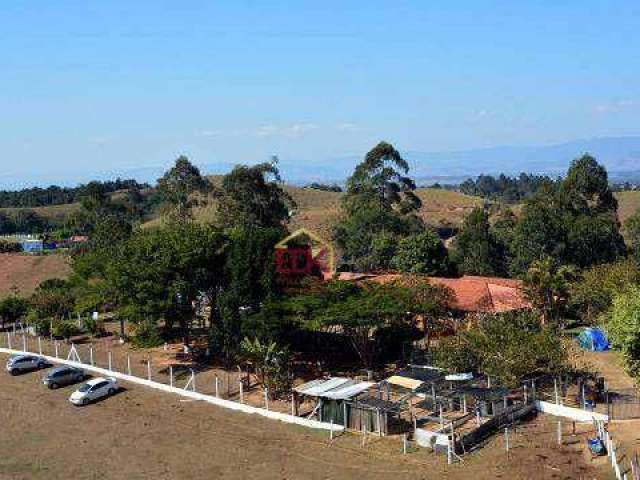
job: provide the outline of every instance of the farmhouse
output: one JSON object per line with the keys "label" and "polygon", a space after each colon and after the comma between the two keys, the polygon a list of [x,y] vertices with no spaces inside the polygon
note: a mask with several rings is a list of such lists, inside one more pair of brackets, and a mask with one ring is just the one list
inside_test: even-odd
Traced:
{"label": "farmhouse", "polygon": [[[518,280],[492,277],[472,276],[464,276],[460,278],[451,278],[418,276],[430,284],[442,286],[449,288],[453,295],[452,303],[448,306],[460,315],[483,313],[498,313],[515,310],[530,309],[531,305],[522,292],[522,282]],[[344,272],[339,274],[338,279],[350,281],[369,281],[381,283],[401,282],[408,276],[400,274],[387,274],[381,275]]]}

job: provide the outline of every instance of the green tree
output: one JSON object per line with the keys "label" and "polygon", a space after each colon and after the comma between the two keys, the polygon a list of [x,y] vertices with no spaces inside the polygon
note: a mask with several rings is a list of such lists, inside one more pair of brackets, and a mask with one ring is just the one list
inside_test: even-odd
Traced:
{"label": "green tree", "polygon": [[395,268],[404,273],[418,273],[430,275],[440,275],[445,274],[448,270],[448,253],[442,242],[436,233],[427,229],[424,233],[408,236],[398,242],[397,251],[391,263]]}
{"label": "green tree", "polygon": [[364,367],[371,369],[382,349],[380,331],[389,327],[411,324],[414,320],[414,316],[410,312],[413,304],[411,292],[407,289],[393,285],[380,285],[376,284],[358,285],[349,282],[333,281],[328,284],[326,291],[321,298],[310,311],[309,327],[321,329],[332,328],[339,328],[349,340],[360,358]]}
{"label": "green tree", "polygon": [[415,183],[408,175],[409,168],[407,163],[391,144],[381,142],[366,155],[364,161],[357,165],[354,172],[347,182],[347,190],[342,202],[341,216],[334,225],[333,236],[341,251],[344,262],[359,271],[379,270],[388,268],[393,254],[393,239],[397,240],[411,233],[417,233],[425,229],[422,221],[412,213],[421,207],[421,201],[415,193]]}
{"label": "green tree", "polygon": [[608,334],[613,346],[621,350],[625,360],[627,370],[634,378],[640,378],[640,287],[636,286],[632,286],[615,297],[610,315],[607,316],[611,319],[605,325]]}
{"label": "green tree", "polygon": [[274,246],[281,239],[282,231],[276,227],[269,228],[247,227],[234,229],[228,232],[228,245],[226,249],[222,281],[211,302],[215,307],[211,311],[212,317],[211,321],[210,344],[211,349],[220,354],[227,365],[231,365],[239,354],[241,340],[245,336],[258,337],[262,340],[274,340],[277,335],[271,335],[277,331],[277,325],[270,325],[270,318],[261,314],[264,305],[275,299],[279,292],[275,274]]}
{"label": "green tree", "polygon": [[55,322],[59,322],[64,318],[68,318],[73,310],[75,302],[75,298],[68,282],[60,279],[52,279],[41,282],[29,300],[30,305],[36,316],[42,319],[51,319]]}
{"label": "green tree", "polygon": [[24,316],[25,316],[29,308],[29,302],[25,299],[16,295],[11,295],[0,300],[0,329],[5,329],[5,322],[14,323]]}
{"label": "green tree", "polygon": [[186,156],[180,156],[176,161],[174,166],[163,175],[158,181],[158,190],[165,202],[171,209],[171,214],[175,219],[182,220],[190,218],[191,214],[191,207],[197,203],[194,198],[195,193],[207,194],[211,189],[210,183],[200,173],[199,169],[192,164]]}
{"label": "green tree", "polygon": [[566,203],[573,211],[588,214],[594,212],[615,212],[617,208],[617,202],[610,188],[606,169],[601,165],[590,154],[586,154],[573,161],[561,186],[560,190]]}
{"label": "green tree", "polygon": [[534,375],[555,374],[569,369],[567,349],[561,337],[553,329],[541,328],[541,324],[535,313],[522,311],[488,316],[466,331],[458,333],[455,337],[444,341],[434,352],[435,363],[440,367],[452,372],[477,371],[484,372],[508,387],[516,387],[520,385],[523,378]]}
{"label": "green tree", "polygon": [[625,227],[630,241],[630,245],[632,252],[636,259],[640,262],[640,208],[625,222]]}
{"label": "green tree", "polygon": [[356,166],[354,173],[347,181],[347,198],[352,201],[360,202],[364,201],[368,202],[373,199],[379,206],[380,211],[396,209],[402,213],[408,213],[421,208],[421,201],[415,193],[416,186],[414,181],[407,175],[409,171],[409,166],[392,144],[381,142],[367,153],[363,162]]}
{"label": "green tree", "polygon": [[291,384],[290,375],[290,369],[291,355],[288,349],[280,346],[274,341],[263,342],[256,338],[252,340],[245,336],[240,346],[244,357],[253,367],[260,384],[267,388],[270,398],[277,398],[279,395],[288,393]]}
{"label": "green tree", "polygon": [[481,275],[486,276],[495,275],[499,267],[496,262],[497,256],[496,257],[497,246],[495,241],[491,234],[488,214],[482,208],[476,208],[465,217],[461,230],[454,241],[452,257],[460,273],[470,275]]}
{"label": "green tree", "polygon": [[177,321],[181,328],[184,343],[189,344],[191,324],[194,317],[194,304],[198,302],[203,294],[213,296],[223,279],[225,238],[215,227],[187,222],[177,222],[152,230],[138,230],[125,242],[107,268],[106,278],[116,303],[119,315],[140,325],[150,322],[156,324],[163,319],[169,327]]}
{"label": "green tree", "polygon": [[524,204],[522,215],[515,228],[511,247],[512,259],[510,270],[513,275],[524,275],[532,263],[548,256],[561,259],[565,258],[567,246],[566,231],[562,211],[558,205],[555,191],[549,188],[542,188],[535,196]]}
{"label": "green tree", "polygon": [[237,166],[228,174],[223,177],[218,201],[219,223],[225,227],[261,227],[265,228],[274,227],[281,227],[289,220],[291,212],[296,208],[295,202],[291,197],[282,187],[276,158],[272,163],[264,163],[253,166]]}
{"label": "green tree", "polygon": [[533,262],[524,278],[523,290],[526,297],[542,314],[542,325],[547,325],[550,321],[557,325],[568,303],[571,282],[575,279],[575,271],[571,267],[560,265],[550,256]]}
{"label": "green tree", "polygon": [[616,295],[623,291],[631,285],[640,285],[640,267],[633,259],[626,259],[610,264],[596,265],[582,271],[570,288],[570,303],[572,308],[581,319],[591,324],[595,324],[601,315],[610,309]]}

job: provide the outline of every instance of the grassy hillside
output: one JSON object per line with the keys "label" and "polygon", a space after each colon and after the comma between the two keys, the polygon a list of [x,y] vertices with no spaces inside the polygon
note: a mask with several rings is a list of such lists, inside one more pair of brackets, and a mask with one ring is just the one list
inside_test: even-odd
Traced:
{"label": "grassy hillside", "polygon": [[48,279],[57,278],[67,278],[71,271],[67,256],[57,254],[37,256],[18,254],[0,254],[0,298],[10,294],[14,288],[17,288],[20,294],[24,296],[29,296],[33,292],[40,282]]}
{"label": "grassy hillside", "polygon": [[[316,232],[323,237],[328,239],[331,235],[331,226],[339,214],[342,193],[330,192],[287,185],[285,189],[297,203],[297,208],[292,219],[290,229],[307,228]],[[476,206],[482,205],[481,199],[456,192],[438,189],[425,188],[417,191],[424,204],[418,214],[430,225],[439,225],[445,223],[459,226],[465,215]],[[196,207],[194,211],[195,218],[200,221],[207,222],[214,221],[216,214],[216,202],[212,202],[204,207]],[[160,217],[145,223],[145,227],[150,227],[160,224]]]}
{"label": "grassy hillside", "polygon": [[9,208],[0,208],[0,213],[4,213],[6,214],[23,210],[36,212],[38,215],[48,219],[59,219],[71,213],[78,211],[80,208],[80,203],[74,203],[70,204],[54,205],[49,206],[39,207]]}
{"label": "grassy hillside", "polygon": [[618,212],[620,220],[623,223],[640,208],[640,191],[627,191],[614,194],[618,200],[619,204]]}

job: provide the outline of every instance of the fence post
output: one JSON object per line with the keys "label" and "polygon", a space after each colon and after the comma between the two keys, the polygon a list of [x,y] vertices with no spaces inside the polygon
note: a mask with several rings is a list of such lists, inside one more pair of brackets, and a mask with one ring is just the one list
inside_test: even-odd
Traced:
{"label": "fence post", "polygon": [[110,350],[108,353],[108,370],[111,371],[112,371],[112,353]]}
{"label": "fence post", "polygon": [[462,401],[463,399],[463,414],[467,415],[467,407],[466,394],[463,394]]}
{"label": "fence post", "polygon": [[348,420],[347,405],[345,400],[343,400],[343,425],[345,429],[348,427]]}
{"label": "fence post", "polygon": [[173,367],[171,364],[169,367],[169,375],[170,387],[173,387],[174,385],[174,380]]}
{"label": "fence post", "polygon": [[558,445],[562,445],[562,422],[560,421],[558,421],[557,428],[557,439]]}
{"label": "fence post", "polygon": [[7,341],[8,347],[11,351],[12,347],[11,340],[11,336],[10,332],[7,332]]}
{"label": "fence post", "polygon": [[330,440],[332,443],[333,439],[333,419],[331,419],[330,424]]}
{"label": "fence post", "polygon": [[265,408],[268,412],[269,410],[269,406],[268,391],[268,387],[265,387],[264,390],[264,396]]}
{"label": "fence post", "polygon": [[364,448],[366,443],[367,432],[367,428],[366,423],[363,423],[363,433],[361,446]]}
{"label": "fence post", "polygon": [[407,441],[407,433],[403,434],[403,454],[405,454],[406,455],[408,450]]}
{"label": "fence post", "polygon": [[535,385],[535,380],[532,380],[532,396],[534,401],[538,400],[537,399],[537,397]]}
{"label": "fence post", "polygon": [[39,355],[42,355],[42,343],[41,338],[42,337],[38,336],[38,347]]}
{"label": "fence post", "polygon": [[131,376],[132,375],[131,362],[130,354],[127,354],[127,371],[129,376]]}
{"label": "fence post", "polygon": [[195,393],[196,391],[196,377],[195,373],[193,369],[191,369],[192,385],[192,389]]}
{"label": "fence post", "polygon": [[59,349],[57,339],[55,342],[54,340],[55,353],[55,357],[58,358],[59,358]]}
{"label": "fence post", "polygon": [[23,340],[23,351],[26,352],[27,352],[27,341],[25,333],[23,332],[22,338]]}
{"label": "fence post", "polygon": [[[239,378],[238,382],[239,384],[239,393],[240,403],[244,403],[244,387],[242,378]],[[292,415],[294,415],[294,400],[292,396]]]}
{"label": "fence post", "polygon": [[90,345],[89,350],[89,362],[92,367],[94,364],[94,360],[93,347],[94,346]]}
{"label": "fence post", "polygon": [[557,380],[554,376],[554,386],[555,402],[557,406],[559,403],[559,396],[558,389]]}
{"label": "fence post", "polygon": [[523,395],[525,406],[528,402],[528,394],[526,382],[523,386]]}
{"label": "fence post", "polygon": [[215,395],[218,399],[219,397],[219,379],[216,373],[215,380]]}
{"label": "fence post", "polygon": [[150,381],[152,380],[151,367],[151,362],[149,358],[147,361],[147,366],[148,380]]}
{"label": "fence post", "polygon": [[509,440],[508,427],[505,427],[504,431],[505,437],[505,446],[507,454],[508,454],[510,445],[509,444]]}

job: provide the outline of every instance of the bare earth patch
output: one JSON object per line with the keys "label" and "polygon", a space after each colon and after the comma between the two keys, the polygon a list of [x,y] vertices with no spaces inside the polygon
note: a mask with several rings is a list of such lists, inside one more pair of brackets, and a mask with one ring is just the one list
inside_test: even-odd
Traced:
{"label": "bare earth patch", "polygon": [[[83,408],[74,407],[67,400],[73,386],[50,392],[39,383],[43,371],[14,377],[2,372],[0,376],[0,479],[66,478],[89,479],[175,479],[180,478],[285,479],[423,479],[437,478],[460,479],[506,479],[599,478],[595,469],[587,464],[581,453],[581,437],[576,444],[557,448],[554,444],[555,429],[549,417],[541,417],[522,427],[511,438],[512,449],[508,458],[499,435],[482,449],[465,457],[463,463],[447,467],[445,458],[423,449],[402,456],[400,438],[372,438],[363,449],[358,435],[346,434],[329,443],[327,432],[313,431],[196,402],[185,402],[176,396],[126,384],[124,391],[109,399]],[[3,364],[7,357],[0,354]]]}
{"label": "bare earth patch", "polygon": [[53,278],[57,278],[66,279],[71,271],[70,265],[67,257],[61,254],[38,255],[16,254],[0,254],[0,298],[10,294],[14,288],[17,288],[19,293],[23,296],[29,296],[42,281]]}

